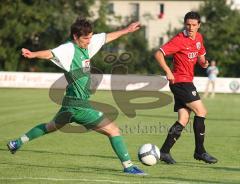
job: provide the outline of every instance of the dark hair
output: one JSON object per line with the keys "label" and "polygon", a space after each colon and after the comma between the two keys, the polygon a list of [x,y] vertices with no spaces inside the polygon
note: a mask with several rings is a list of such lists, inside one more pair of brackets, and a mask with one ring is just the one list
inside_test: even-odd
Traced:
{"label": "dark hair", "polygon": [[199,24],[201,21],[200,16],[197,12],[191,11],[192,12],[188,12],[185,16],[184,19],[184,23],[186,23],[187,19],[196,19],[198,22]]}
{"label": "dark hair", "polygon": [[74,37],[75,34],[78,38],[81,36],[86,36],[92,32],[93,32],[92,30],[92,26],[90,22],[84,18],[79,18],[72,24],[71,29],[70,37],[73,41]]}

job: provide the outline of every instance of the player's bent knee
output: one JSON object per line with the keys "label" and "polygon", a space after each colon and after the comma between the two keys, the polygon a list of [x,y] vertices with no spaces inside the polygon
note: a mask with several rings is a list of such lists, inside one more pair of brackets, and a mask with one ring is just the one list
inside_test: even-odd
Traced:
{"label": "player's bent knee", "polygon": [[55,123],[56,122],[48,122],[50,123],[46,123],[45,128],[46,126],[46,129],[49,133],[57,130],[58,129]]}
{"label": "player's bent knee", "polygon": [[109,129],[108,134],[108,136],[112,136],[111,137],[115,136],[119,136],[120,134],[120,129],[117,127],[113,127],[115,128]]}
{"label": "player's bent knee", "polygon": [[187,118],[182,118],[178,119],[178,121],[181,125],[185,127],[189,121],[189,119]]}
{"label": "player's bent knee", "polygon": [[94,130],[105,135],[110,136],[108,137],[119,136],[120,134],[120,130],[116,124],[112,123],[109,124],[105,126],[95,128]]}
{"label": "player's bent knee", "polygon": [[179,112],[178,121],[179,123],[185,127],[189,121],[190,115],[190,113],[183,113]]}
{"label": "player's bent knee", "polygon": [[197,109],[195,113],[197,116],[204,117],[207,115],[207,111],[204,107],[203,109]]}

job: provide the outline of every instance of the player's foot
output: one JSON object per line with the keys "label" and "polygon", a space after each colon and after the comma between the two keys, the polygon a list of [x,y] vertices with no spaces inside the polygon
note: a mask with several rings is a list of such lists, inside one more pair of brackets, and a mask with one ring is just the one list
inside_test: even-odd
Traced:
{"label": "player's foot", "polygon": [[13,140],[13,141],[8,142],[7,146],[10,152],[13,154],[20,148],[20,144],[18,144],[17,140]]}
{"label": "player's foot", "polygon": [[172,157],[170,153],[162,153],[161,151],[160,156],[160,160],[163,161],[168,164],[175,164],[176,162]]}
{"label": "player's foot", "polygon": [[139,175],[146,175],[148,174],[144,173],[145,172],[141,170],[137,167],[135,166],[131,168],[126,168],[124,169],[124,173],[128,174]]}
{"label": "player's foot", "polygon": [[207,163],[212,164],[217,163],[218,160],[214,157],[207,153],[205,153],[199,154],[195,152],[194,154],[194,158],[197,160],[206,162]]}

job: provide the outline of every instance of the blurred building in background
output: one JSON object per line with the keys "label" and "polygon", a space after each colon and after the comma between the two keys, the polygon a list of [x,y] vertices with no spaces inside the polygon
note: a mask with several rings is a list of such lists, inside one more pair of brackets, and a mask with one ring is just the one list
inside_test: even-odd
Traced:
{"label": "blurred building in background", "polygon": [[240,0],[227,0],[227,3],[230,4],[231,4],[231,8],[234,9],[240,10]]}
{"label": "blurred building in background", "polygon": [[[168,31],[177,28],[177,29],[183,27],[183,18],[186,12],[191,11],[197,11],[204,0],[137,0],[139,1],[131,0],[108,0],[108,3],[106,11],[108,15],[108,24],[117,26],[125,23],[131,20],[140,21],[142,25],[146,26],[146,31],[145,36],[148,41],[149,49],[156,48],[168,41]],[[240,0],[226,0],[228,4],[231,4],[232,9],[240,9]],[[96,0],[96,4],[94,9],[99,8],[100,1]]]}
{"label": "blurred building in background", "polygon": [[[168,37],[167,32],[175,28],[179,28],[183,27],[183,18],[185,14],[189,11],[193,10],[197,11],[203,1],[204,0],[144,0],[140,0],[136,1],[132,0],[109,0],[107,5],[108,21],[109,25],[118,25],[121,23],[125,23],[131,20],[140,21],[142,25],[146,26],[146,31],[145,35],[148,41],[149,49],[156,48],[168,41]],[[100,3],[97,0],[96,3]]]}

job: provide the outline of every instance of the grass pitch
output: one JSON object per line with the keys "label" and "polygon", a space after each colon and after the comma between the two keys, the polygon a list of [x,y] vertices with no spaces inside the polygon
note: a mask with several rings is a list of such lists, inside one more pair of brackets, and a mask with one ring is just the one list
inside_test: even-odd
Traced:
{"label": "grass pitch", "polygon": [[[123,113],[116,105],[112,97],[111,92],[99,91],[92,97],[93,100],[106,103],[116,107],[119,113],[116,121],[122,131],[133,161],[137,165],[149,174],[148,176],[133,176],[122,174],[122,167],[112,150],[108,139],[104,136],[94,132],[84,133],[64,133],[60,131],[45,136],[35,140],[25,145],[14,155],[10,154],[5,147],[8,141],[21,135],[37,124],[51,120],[60,107],[53,103],[48,96],[48,90],[30,89],[0,89],[0,184],[11,183],[69,183],[118,183],[122,184],[139,183],[165,183],[169,184],[176,183],[223,183],[236,184],[240,183],[240,119],[239,114],[240,96],[231,94],[217,94],[214,99],[206,99],[204,102],[208,110],[208,114],[206,122],[206,140],[205,145],[208,151],[220,160],[217,164],[211,165],[200,162],[193,159],[194,141],[194,134],[191,126],[188,126],[177,143],[172,150],[172,154],[178,163],[175,165],[168,165],[160,163],[152,167],[144,166],[137,160],[137,151],[141,144],[148,143],[152,143],[161,146],[167,134],[167,130],[176,120],[176,113],[173,112],[173,103],[161,108],[155,109],[137,110],[137,116],[133,118],[126,117]],[[139,99],[138,102],[143,103],[149,99]]]}

